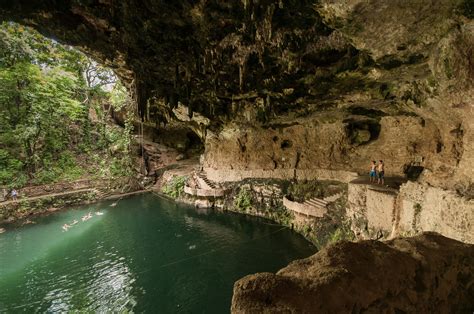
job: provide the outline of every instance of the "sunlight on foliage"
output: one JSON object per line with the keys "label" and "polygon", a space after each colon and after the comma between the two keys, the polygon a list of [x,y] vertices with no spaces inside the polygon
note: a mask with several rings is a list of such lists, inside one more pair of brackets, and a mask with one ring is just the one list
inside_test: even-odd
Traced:
{"label": "sunlight on foliage", "polygon": [[189,178],[186,176],[176,176],[164,186],[162,190],[165,194],[173,198],[177,198],[181,196],[184,192],[184,188],[187,180]]}
{"label": "sunlight on foliage", "polygon": [[[130,152],[131,125],[127,122],[124,129],[110,122],[111,111],[124,109],[132,103],[127,91],[120,83],[112,71],[102,66],[74,48],[62,45],[41,35],[35,31],[11,22],[3,22],[0,27],[0,185],[21,187],[27,184],[40,184],[66,180],[74,180],[88,174],[108,176],[123,176],[132,174],[132,163]],[[95,116],[91,116],[91,110],[95,111]]]}

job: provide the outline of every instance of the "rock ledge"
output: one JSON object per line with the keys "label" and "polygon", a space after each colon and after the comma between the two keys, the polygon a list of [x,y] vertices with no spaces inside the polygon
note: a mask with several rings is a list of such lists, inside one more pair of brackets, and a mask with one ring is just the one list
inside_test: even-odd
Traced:
{"label": "rock ledge", "polygon": [[447,313],[472,312],[474,308],[474,245],[465,244],[434,233],[426,233],[412,238],[400,238],[385,242],[365,241],[356,243],[341,242],[327,248],[308,258],[295,261],[275,274],[263,273],[246,276],[235,283],[232,304],[232,313],[273,313],[277,312],[308,313],[357,313],[361,312],[388,313],[406,312],[431,313]]}

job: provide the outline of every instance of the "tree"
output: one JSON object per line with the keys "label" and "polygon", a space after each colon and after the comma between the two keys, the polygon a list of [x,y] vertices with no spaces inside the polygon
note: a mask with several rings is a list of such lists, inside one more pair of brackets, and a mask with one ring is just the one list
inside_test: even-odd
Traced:
{"label": "tree", "polygon": [[[112,106],[122,106],[130,101],[125,89],[120,85],[112,71],[100,65],[84,54],[69,46],[64,46],[50,39],[45,38],[35,31],[10,22],[0,24],[0,184],[23,185],[28,180],[32,182],[48,182],[56,180],[73,168],[77,175],[84,169],[76,166],[77,156],[93,151],[104,156],[100,160],[112,160],[109,164],[117,164],[121,167],[130,167],[129,162],[117,163],[118,157],[111,156],[109,146],[121,147],[121,159],[128,160],[131,126],[121,130],[109,124],[108,118]],[[89,114],[91,107],[95,110],[100,121],[91,121]],[[89,138],[97,133],[99,137],[92,141]]]}
{"label": "tree", "polygon": [[24,164],[30,178],[38,168],[42,156],[39,151],[40,145],[43,152],[56,153],[67,146],[67,132],[57,125],[67,125],[79,119],[82,115],[83,108],[77,100],[73,98],[76,86],[76,81],[74,77],[58,68],[43,70],[35,65],[24,63],[19,63],[12,67],[0,69],[0,121],[2,121],[2,141],[7,136],[22,148],[21,152],[24,157]]}

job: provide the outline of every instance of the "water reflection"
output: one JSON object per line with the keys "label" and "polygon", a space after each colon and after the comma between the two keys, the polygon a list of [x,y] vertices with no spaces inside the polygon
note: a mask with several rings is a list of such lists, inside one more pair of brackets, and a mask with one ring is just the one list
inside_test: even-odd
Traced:
{"label": "water reflection", "polygon": [[149,196],[142,196],[122,201],[112,208],[106,202],[95,207],[105,212],[104,216],[95,216],[86,222],[63,233],[60,227],[67,221],[71,221],[92,209],[88,207],[56,214],[35,225],[12,231],[0,238],[0,309],[12,312],[20,311],[35,312],[63,312],[78,311],[95,312],[148,311],[157,310],[161,313],[190,312],[223,313],[228,312],[234,281],[247,274],[262,271],[275,271],[293,259],[309,256],[315,249],[300,237],[279,227],[263,224],[254,219],[237,215],[208,211],[204,214]]}

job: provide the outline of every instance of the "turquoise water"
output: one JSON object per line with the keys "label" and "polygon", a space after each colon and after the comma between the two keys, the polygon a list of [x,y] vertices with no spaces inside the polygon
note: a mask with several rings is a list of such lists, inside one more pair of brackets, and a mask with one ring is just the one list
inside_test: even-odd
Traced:
{"label": "turquoise water", "polygon": [[[294,259],[306,257],[315,252],[315,248],[297,234],[267,221],[237,214],[208,211],[200,211],[148,194],[121,200],[114,206],[112,201],[72,209],[36,219],[36,224],[8,230],[0,236],[0,312],[55,312],[74,311],[99,312],[122,311],[164,313],[229,313],[233,284],[236,280],[248,274],[265,271],[274,272]],[[75,220],[79,222],[65,232],[62,227],[65,223],[69,224]],[[90,211],[93,217],[85,222],[80,219]]]}

